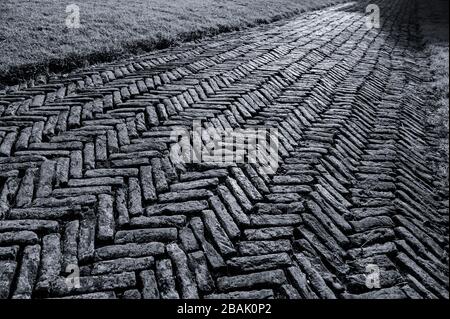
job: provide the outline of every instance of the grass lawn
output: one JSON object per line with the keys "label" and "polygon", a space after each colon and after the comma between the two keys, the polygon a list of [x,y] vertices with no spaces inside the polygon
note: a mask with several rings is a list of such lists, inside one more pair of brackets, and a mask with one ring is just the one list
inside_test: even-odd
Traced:
{"label": "grass lawn", "polygon": [[[45,72],[64,71],[90,63],[106,61],[128,53],[137,53],[167,46],[182,41],[191,40],[199,37],[242,28],[272,21],[303,11],[319,8],[329,4],[343,2],[343,0],[57,0],[0,0],[0,83],[31,75],[36,72]],[[65,26],[67,16],[66,5],[75,4],[79,6],[81,27],[77,29],[70,29]]]}
{"label": "grass lawn", "polygon": [[433,80],[429,83],[428,88],[433,98],[429,103],[428,118],[428,122],[433,130],[437,133],[440,139],[440,143],[439,147],[436,151],[437,160],[433,163],[435,171],[437,172],[445,187],[449,187],[449,114],[449,15],[449,5],[448,0],[431,0],[427,1],[422,1],[418,13],[423,15],[420,22],[421,30],[425,43],[425,49],[430,57],[430,62],[429,66]]}

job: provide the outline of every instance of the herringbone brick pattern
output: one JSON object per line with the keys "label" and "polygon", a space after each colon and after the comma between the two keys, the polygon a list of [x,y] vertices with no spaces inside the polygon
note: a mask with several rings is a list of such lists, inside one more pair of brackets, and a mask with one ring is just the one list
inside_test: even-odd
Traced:
{"label": "herringbone brick pattern", "polygon": [[[426,130],[423,119],[426,97],[421,93],[428,59],[420,52],[413,1],[380,1],[383,23],[382,29],[367,29],[364,16],[366,3],[347,4],[301,15],[293,20],[226,35],[91,68],[56,77],[10,87],[0,95],[0,298],[448,298],[448,196],[434,184],[433,174],[426,165],[427,148],[436,141]],[[263,174],[251,164],[222,165],[173,163],[169,154],[171,129],[181,126],[190,128],[193,120],[201,120],[204,128],[276,127],[280,133],[280,167],[275,175]],[[374,264],[380,268],[381,288],[371,289],[366,285],[366,267]],[[68,286],[66,277],[78,267],[81,284]],[[205,145],[212,137],[202,136]]]}

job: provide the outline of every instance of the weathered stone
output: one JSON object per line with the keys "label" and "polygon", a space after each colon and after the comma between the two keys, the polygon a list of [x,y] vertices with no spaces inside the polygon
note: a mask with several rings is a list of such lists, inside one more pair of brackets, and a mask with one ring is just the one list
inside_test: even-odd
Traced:
{"label": "weathered stone", "polygon": [[436,282],[437,281],[433,278],[405,254],[404,253],[400,253],[396,256],[396,260],[402,264],[402,266],[409,270],[413,274],[420,279],[420,280],[424,285],[428,289],[442,298],[448,298],[449,295],[448,290]]}
{"label": "weathered stone", "polygon": [[289,240],[261,240],[259,241],[243,241],[238,244],[238,248],[241,255],[261,255],[282,252],[290,252],[292,249],[291,244]]}
{"label": "weathered stone", "polygon": [[[95,195],[81,195],[79,196],[75,196],[67,198],[56,198],[52,197],[35,199],[33,202],[34,205],[40,207],[58,207],[60,206],[65,207],[65,206],[74,208],[81,207],[78,205],[82,205],[89,206],[94,204],[98,201]],[[57,208],[52,208],[55,209]]]}
{"label": "weathered stone", "polygon": [[306,257],[301,254],[295,254],[295,258],[300,265],[302,269],[306,274],[309,281],[319,297],[329,299],[336,299],[336,297],[332,290],[328,287],[324,280],[317,270],[312,266],[310,261]]}
{"label": "weathered stone", "polygon": [[212,170],[209,170],[201,172],[189,172],[182,174],[181,173],[180,180],[183,181],[193,181],[201,179],[210,178],[217,178],[225,177],[229,174],[228,173],[226,169],[216,169]]}
{"label": "weathered stone", "polygon": [[[226,209],[222,202],[220,200],[218,196],[213,196],[209,198],[209,202],[221,224],[224,228],[227,234],[231,239],[237,239],[240,235],[240,231],[233,219]],[[203,208],[206,209],[207,207]]]}
{"label": "weathered stone", "polygon": [[100,247],[95,250],[95,260],[105,260],[118,258],[125,257],[132,257],[155,256],[162,255],[165,251],[164,244],[159,242],[152,242],[148,243],[140,244],[132,243],[120,245],[115,245]]}
{"label": "weathered stone", "polygon": [[227,256],[237,253],[232,243],[221,226],[213,212],[209,210],[202,211],[202,215],[204,224],[210,235],[213,239],[221,254]]}
{"label": "weathered stone", "polygon": [[113,202],[113,198],[111,195],[103,194],[98,195],[99,200],[97,216],[97,233],[96,235],[98,240],[103,241],[109,241],[113,239],[114,235],[114,229],[115,225],[114,221]]}
{"label": "weathered stone", "polygon": [[200,251],[196,251],[188,255],[188,261],[190,269],[194,272],[198,289],[204,293],[208,293],[212,291],[215,285],[207,266],[205,255]]}
{"label": "weathered stone", "polygon": [[76,206],[63,206],[55,208],[51,207],[41,207],[19,208],[15,208],[10,210],[8,217],[10,219],[21,219],[44,220],[48,220],[63,219],[74,218],[79,216],[81,210],[80,206],[74,205]]}
{"label": "weathered stone", "polygon": [[127,271],[136,271],[141,270],[148,269],[152,267],[154,262],[154,258],[150,256],[151,257],[129,258],[122,258],[113,260],[101,261],[97,262],[93,264],[91,274],[94,275],[113,273],[121,273]]}
{"label": "weathered stone", "polygon": [[343,294],[343,298],[348,299],[406,299],[406,295],[403,290],[402,290],[398,287],[391,287],[389,288],[381,289],[357,295],[351,294],[345,293],[347,294]]}
{"label": "weathered stone", "polygon": [[236,199],[231,193],[228,188],[220,184],[217,190],[220,196],[236,223],[240,225],[249,225],[250,223],[249,219],[245,213],[243,212]]}
{"label": "weathered stone", "polygon": [[154,272],[151,270],[145,270],[140,272],[138,277],[142,287],[142,298],[145,299],[159,299],[160,295],[158,290],[157,283]]}
{"label": "weathered stone", "polygon": [[288,298],[286,299],[301,299],[301,297],[299,293],[292,285],[288,284],[285,284],[280,287],[281,292]]}
{"label": "weathered stone", "polygon": [[180,299],[178,292],[176,290],[174,277],[172,269],[172,265],[170,259],[165,259],[161,260],[156,260],[156,277],[159,289],[160,289],[160,297],[163,299]]}
{"label": "weathered stone", "polygon": [[14,277],[17,265],[18,264],[14,261],[6,261],[0,260],[0,299],[6,299],[10,296],[10,291]]}
{"label": "weathered stone", "polygon": [[318,299],[318,296],[317,296],[309,285],[308,282],[306,275],[301,271],[299,267],[295,266],[292,266],[287,269],[288,278],[290,279],[294,287],[299,291],[303,298],[310,299]]}
{"label": "weathered stone", "polygon": [[179,248],[177,244],[170,244],[166,246],[167,252],[174,264],[177,274],[177,280],[181,287],[181,297],[184,299],[197,299],[198,297],[197,287],[192,274],[188,267],[187,258],[184,252]]}
{"label": "weathered stone", "polygon": [[171,216],[157,216],[145,217],[143,216],[139,217],[135,217],[131,219],[130,224],[133,228],[150,228],[157,227],[155,228],[170,227],[174,227],[181,228],[185,226],[186,222],[186,216],[182,215],[173,215]]}
{"label": "weathered stone", "polygon": [[56,168],[56,162],[52,161],[44,161],[41,166],[38,183],[36,191],[36,197],[48,197],[52,192],[52,185],[54,181]]}
{"label": "weathered stone", "polygon": [[[380,269],[379,284],[381,289],[392,287],[401,284],[404,280],[403,278],[397,270],[388,270]],[[354,293],[359,293],[366,292],[370,290],[367,286],[367,273],[360,274],[354,274],[346,277],[348,290]]]}
{"label": "weathered stone", "polygon": [[58,278],[61,271],[62,252],[61,251],[60,241],[61,239],[59,234],[52,234],[44,237],[42,241],[41,263],[37,286],[36,289],[43,290],[48,290],[51,282]]}
{"label": "weathered stone", "polygon": [[55,221],[41,220],[35,220],[29,219],[31,220],[6,220],[0,221],[0,232],[13,231],[22,231],[27,230],[35,232],[50,233],[57,232],[59,228],[59,224]]}
{"label": "weathered stone", "polygon": [[37,169],[33,168],[28,168],[30,169],[27,169],[23,178],[16,198],[16,206],[19,207],[26,207],[30,205],[32,201],[33,197],[34,187],[34,181],[37,174]]}
{"label": "weathered stone", "polygon": [[56,189],[52,192],[52,196],[57,197],[69,197],[83,195],[90,195],[111,194],[112,190],[111,186],[86,186],[84,187],[75,187]]}
{"label": "weathered stone", "polygon": [[[339,228],[335,226],[333,221],[325,214],[323,212],[319,205],[318,205],[313,201],[308,201],[307,205],[310,210],[315,218],[320,221],[320,222],[338,242],[341,246],[346,247],[348,246],[349,242],[349,241],[345,235],[343,234]],[[304,219],[308,215],[303,215]]]}
{"label": "weathered stone", "polygon": [[94,143],[86,143],[83,151],[83,155],[84,161],[83,165],[85,169],[95,169],[95,150]]}
{"label": "weathered stone", "polygon": [[123,299],[141,299],[141,293],[136,289],[130,289],[132,290],[127,290],[123,293],[122,298]]}
{"label": "weathered stone", "polygon": [[207,295],[206,294],[205,299],[235,299],[239,300],[246,299],[255,299],[259,300],[266,299],[270,299],[274,298],[274,295],[273,290],[269,289],[261,289],[263,290],[241,291],[235,291],[228,293],[219,293]]}
{"label": "weathered stone", "polygon": [[87,300],[91,299],[95,300],[108,299],[116,299],[116,296],[114,292],[96,292],[92,293],[84,294],[69,296],[65,297],[61,297],[58,299],[83,299],[83,300],[87,299]]}
{"label": "weathered stone", "polygon": [[179,239],[180,237],[181,244],[186,252],[190,252],[195,251],[200,249],[200,247],[191,229],[186,227],[186,228],[181,229],[179,232]]}
{"label": "weathered stone", "polygon": [[158,197],[161,202],[174,202],[187,201],[205,199],[212,196],[213,195],[211,191],[203,189],[199,189],[195,190],[186,190],[161,194]]}
{"label": "weathered stone", "polygon": [[253,271],[264,270],[275,269],[291,265],[292,262],[288,254],[284,253],[278,254],[271,254],[255,256],[235,257],[228,260],[227,263],[230,269],[237,271]]}
{"label": "weathered stone", "polygon": [[283,270],[272,270],[244,275],[240,275],[231,277],[219,277],[217,280],[217,286],[220,291],[234,290],[243,289],[251,289],[260,286],[264,285],[271,286],[277,286],[283,284],[286,280]]}
{"label": "weathered stone", "polygon": [[351,242],[355,246],[369,245],[377,243],[381,243],[392,240],[396,237],[393,230],[388,228],[378,228],[367,232],[354,234],[348,237]]}
{"label": "weathered stone", "polygon": [[83,262],[89,261],[93,258],[94,254],[95,246],[94,242],[95,238],[95,221],[93,217],[89,217],[91,218],[81,219],[80,224],[78,238],[78,261]]}
{"label": "weathered stone", "polygon": [[14,244],[25,245],[34,244],[38,242],[38,237],[35,232],[27,231],[17,231],[13,232],[10,232],[0,233],[0,245],[9,245]]}
{"label": "weathered stone", "polygon": [[[309,214],[302,214],[304,224],[316,234],[318,238],[320,238],[325,245],[332,251],[334,251],[343,256],[345,253],[343,249],[339,244],[328,232],[331,232],[328,228],[326,229],[320,224],[316,218]],[[344,244],[348,244],[348,241],[344,236]],[[299,227],[299,232],[301,232],[303,227]]]}
{"label": "weathered stone", "polygon": [[138,216],[142,214],[143,212],[142,204],[141,189],[139,184],[139,180],[136,178],[131,177],[129,178],[128,189],[128,211],[130,216]]}
{"label": "weathered stone", "polygon": [[72,179],[66,184],[70,187],[77,187],[92,186],[113,185],[123,185],[124,182],[122,177],[99,177],[95,178],[90,178],[76,179]]}
{"label": "weathered stone", "polygon": [[25,247],[19,272],[15,289],[12,295],[12,299],[29,299],[31,298],[36,281],[39,266],[40,262],[40,255],[41,249],[39,245]]}
{"label": "weathered stone", "polygon": [[72,151],[70,154],[70,161],[69,176],[73,178],[82,178],[83,159],[81,151]]}
{"label": "weathered stone", "polygon": [[172,191],[176,191],[189,190],[194,189],[209,188],[217,186],[219,182],[218,178],[211,178],[209,179],[202,179],[194,181],[188,182],[175,183],[170,186],[170,190]]}
{"label": "weathered stone", "polygon": [[56,185],[58,187],[62,185],[66,185],[68,183],[69,177],[70,163],[70,159],[67,157],[61,157],[56,159],[56,171],[55,175]]}
{"label": "weathered stone", "polygon": [[394,254],[397,250],[394,243],[386,243],[382,244],[373,244],[375,245],[365,247],[352,249],[347,252],[348,255],[354,259],[371,257],[375,255],[384,254]]}
{"label": "weathered stone", "polygon": [[386,216],[379,216],[375,217],[367,217],[358,221],[354,221],[350,222],[353,227],[357,232],[361,232],[369,230],[376,228],[384,227],[388,228],[390,227],[394,227],[394,223],[391,218],[390,218]]}
{"label": "weathered stone", "polygon": [[152,172],[152,167],[150,166],[141,166],[140,169],[140,179],[141,181],[144,200],[149,201],[155,201],[157,198],[156,192],[153,179]]}
{"label": "weathered stone", "polygon": [[146,229],[128,230],[118,231],[115,236],[115,244],[136,243],[143,243],[156,241],[167,242],[173,241],[177,239],[177,228],[156,228],[154,229]]}
{"label": "weathered stone", "polygon": [[63,255],[62,258],[62,272],[70,272],[69,268],[72,268],[78,264],[78,258],[77,254],[78,252],[77,245],[78,239],[78,235],[80,224],[78,220],[73,220],[75,221],[68,222],[65,227],[64,232],[62,246]]}
{"label": "weathered stone", "polygon": [[303,221],[300,215],[293,214],[273,215],[256,215],[252,214],[250,218],[252,225],[257,226],[288,226],[300,224]]}
{"label": "weathered stone", "polygon": [[298,184],[308,184],[312,182],[314,180],[312,176],[306,175],[290,175],[288,176],[278,175],[273,178],[274,183],[279,184],[297,185]]}
{"label": "weathered stone", "polygon": [[162,169],[161,160],[158,158],[152,158],[151,161],[153,176],[155,183],[155,187],[158,192],[163,192],[168,190],[168,186],[165,174],[163,170]]}
{"label": "weathered stone", "polygon": [[96,161],[106,161],[107,159],[107,140],[106,135],[98,135],[95,140],[95,155]]}
{"label": "weathered stone", "polygon": [[17,245],[13,245],[15,246],[4,247],[0,247],[0,260],[15,260],[19,250],[19,246]]}
{"label": "weathered stone", "polygon": [[117,222],[119,226],[127,225],[129,222],[129,215],[127,205],[127,192],[126,188],[121,187],[116,190],[115,204],[115,208],[117,211]]}
{"label": "weathered stone", "polygon": [[239,185],[235,179],[228,177],[226,180],[226,184],[230,190],[236,198],[239,203],[244,209],[246,212],[250,211],[253,207],[252,203],[250,201],[247,196]]}
{"label": "weathered stone", "polygon": [[262,195],[259,192],[248,179],[239,167],[233,167],[232,166],[231,171],[233,175],[239,183],[242,188],[247,194],[251,200],[253,200],[257,201],[262,199]]}
{"label": "weathered stone", "polygon": [[180,214],[189,214],[196,213],[208,208],[208,202],[204,200],[198,201],[190,201],[175,203],[159,204],[150,206],[146,208],[146,214],[149,216],[153,215]]}
{"label": "weathered stone", "polygon": [[[106,168],[100,168],[98,169],[87,170],[84,176],[89,178],[92,177],[92,178],[97,177],[115,177],[113,176],[131,177],[138,176],[138,169],[134,168],[116,168],[112,169]],[[75,178],[79,178],[82,176],[78,177],[74,176]]]}
{"label": "weathered stone", "polygon": [[61,278],[51,283],[50,288],[50,295],[55,296],[66,296],[75,293],[92,293],[100,291],[107,291],[117,289],[122,289],[136,286],[136,278],[134,272],[123,272],[125,273],[107,275],[93,276],[80,277],[79,285],[67,285],[67,278]]}
{"label": "weathered stone", "polygon": [[220,269],[225,267],[225,263],[222,257],[216,250],[209,242],[205,237],[203,221],[198,217],[191,218],[190,225],[194,234],[200,244],[206,255],[208,261],[213,269]]}
{"label": "weathered stone", "polygon": [[270,227],[266,228],[248,229],[244,231],[245,238],[248,240],[269,240],[283,238],[289,238],[293,237],[293,227]]}

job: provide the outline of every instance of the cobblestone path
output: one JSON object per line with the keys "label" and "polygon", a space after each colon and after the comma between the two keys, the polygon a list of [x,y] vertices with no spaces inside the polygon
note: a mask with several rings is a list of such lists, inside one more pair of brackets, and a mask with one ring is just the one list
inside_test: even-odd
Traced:
{"label": "cobblestone path", "polygon": [[[367,3],[352,3],[302,14],[294,19],[89,68],[12,87],[0,92],[0,298],[448,298],[448,200],[427,166],[427,150],[436,140],[425,128],[422,86],[427,76],[427,58],[421,51],[413,1],[380,1],[383,28],[368,30],[364,14]],[[261,173],[251,164],[222,165],[202,164],[174,165],[169,156],[171,129],[179,125],[189,127],[200,118],[204,127],[226,128],[277,127],[280,133],[280,167],[274,176]],[[366,275],[379,269],[380,288],[369,288]]]}

